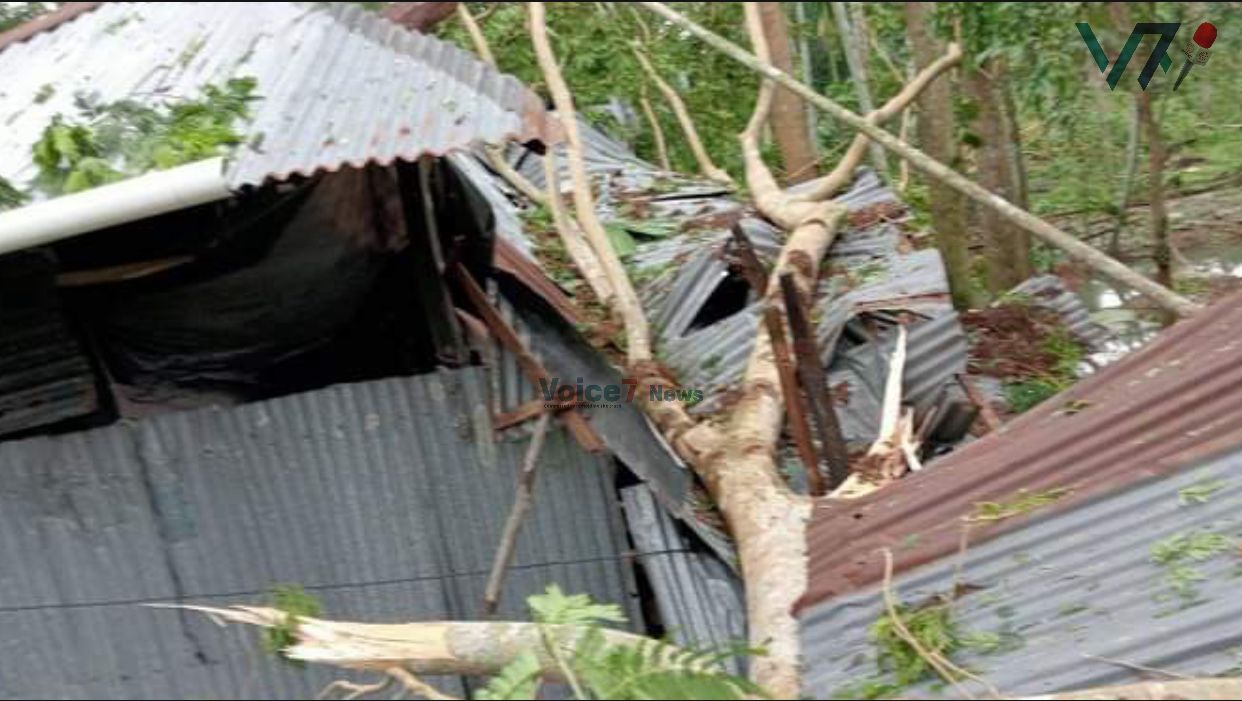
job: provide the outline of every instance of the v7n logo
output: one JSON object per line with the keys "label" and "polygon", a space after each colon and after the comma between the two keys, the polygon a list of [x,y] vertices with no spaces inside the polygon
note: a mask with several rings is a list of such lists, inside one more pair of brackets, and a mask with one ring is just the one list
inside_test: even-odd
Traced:
{"label": "v7n logo", "polygon": [[1112,91],[1118,84],[1129,62],[1145,35],[1155,35],[1160,37],[1137,78],[1141,88],[1145,91],[1158,66],[1166,72],[1171,68],[1172,62],[1167,51],[1180,27],[1180,23],[1159,23],[1143,22],[1135,25],[1128,39],[1110,70],[1108,57],[1087,22],[1078,22],[1076,26],[1089,49],[1101,73],[1107,72],[1106,82]]}

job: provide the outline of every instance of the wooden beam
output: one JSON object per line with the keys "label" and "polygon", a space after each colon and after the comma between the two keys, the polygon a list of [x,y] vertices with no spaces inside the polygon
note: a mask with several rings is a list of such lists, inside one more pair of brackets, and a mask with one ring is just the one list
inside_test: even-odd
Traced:
{"label": "wooden beam", "polygon": [[786,313],[794,340],[794,351],[797,361],[797,372],[805,391],[820,441],[820,446],[828,468],[829,479],[827,487],[829,491],[843,483],[850,473],[849,454],[836,414],[830,386],[820,360],[813,323],[806,311],[792,275],[787,273],[780,277]]}
{"label": "wooden beam", "polygon": [[[508,351],[514,354],[523,373],[531,383],[538,384],[540,380],[548,381],[550,374],[542,364],[524,345],[515,332],[504,320],[488,299],[483,289],[464,266],[457,262],[450,270],[461,286],[470,302],[493,334]],[[584,450],[593,453],[602,453],[605,447],[601,439],[578,410],[564,412],[562,419],[567,428]]]}

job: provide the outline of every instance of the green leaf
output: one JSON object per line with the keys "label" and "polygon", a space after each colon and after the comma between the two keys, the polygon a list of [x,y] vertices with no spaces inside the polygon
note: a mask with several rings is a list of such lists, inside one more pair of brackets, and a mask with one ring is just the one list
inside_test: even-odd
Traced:
{"label": "green leaf", "polygon": [[624,226],[614,223],[607,223],[605,228],[610,243],[619,258],[625,258],[633,254],[637,249],[636,243]]}
{"label": "green leaf", "polygon": [[620,607],[614,604],[601,604],[593,602],[587,594],[565,595],[558,585],[553,584],[548,587],[544,594],[528,597],[528,605],[536,622],[549,625],[581,625],[602,622],[614,622],[621,623],[627,620]]}
{"label": "green leaf", "polygon": [[490,679],[487,685],[476,693],[476,698],[486,701],[498,701],[535,698],[541,678],[541,666],[536,656],[530,652],[524,652],[509,663],[495,676]]}

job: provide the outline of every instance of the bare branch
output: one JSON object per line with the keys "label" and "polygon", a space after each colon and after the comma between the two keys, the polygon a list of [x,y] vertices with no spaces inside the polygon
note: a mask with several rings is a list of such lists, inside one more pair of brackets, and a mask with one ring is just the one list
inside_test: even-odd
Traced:
{"label": "bare branch", "polygon": [[583,159],[583,148],[572,97],[558,65],[547,35],[545,6],[541,2],[530,2],[529,7],[529,29],[536,55],[566,134],[569,163],[573,182],[573,195],[576,214],[588,241],[599,259],[614,293],[613,308],[623,320],[626,332],[627,358],[630,365],[649,362],[652,357],[648,324],[637,295],[595,211],[591,185]]}
{"label": "bare branch", "polygon": [[[528,622],[496,622],[444,621],[377,624],[297,617],[293,644],[281,652],[290,659],[351,669],[388,673],[395,667],[416,676],[455,675],[493,675],[524,652],[534,652],[547,679],[560,681],[561,675],[553,657],[544,648],[540,630],[546,629],[559,640],[577,643],[589,630],[585,626],[543,626]],[[290,614],[274,608],[243,606],[216,607],[189,605],[152,605],[157,608],[181,609],[205,614],[219,621],[267,628],[288,626]],[[600,629],[609,645],[636,646],[649,641],[647,637],[613,629]]]}
{"label": "bare branch", "polygon": [[1083,263],[1111,280],[1136,290],[1163,308],[1182,316],[1190,316],[1200,310],[1201,306],[1157,283],[1063,231],[983,188],[950,168],[871,123],[868,119],[852,112],[734,44],[688,19],[663,3],[643,1],[639,4],[689,32],[742,65],[786,87],[825,112],[859,130],[887,149],[910,161],[920,171],[968,197],[983,206],[998,212],[1002,217],[1064,251],[1072,258]]}
{"label": "bare branch", "polygon": [[[922,70],[883,106],[867,116],[867,121],[878,126],[906,110],[915,99],[942,73],[959,64],[963,55],[958,43],[950,43],[945,55]],[[870,140],[863,131],[856,135],[846,153],[830,173],[815,181],[809,192],[802,197],[809,200],[823,200],[831,197],[852,182],[854,171],[866,155]]]}
{"label": "bare branch", "polygon": [[549,147],[543,158],[545,179],[547,190],[544,200],[552,216],[554,226],[565,247],[567,253],[601,304],[611,308],[615,294],[614,287],[594,250],[584,236],[576,220],[566,212],[559,184],[560,175],[555,150]]}
{"label": "bare branch", "polygon": [[514,501],[504,527],[484,592],[484,608],[487,614],[495,613],[499,603],[506,572],[512,561],[517,541],[526,515],[533,506],[535,485],[537,477],[538,461],[552,417],[552,411],[546,410],[539,418],[523,461],[517,483]]}
{"label": "bare branch", "polygon": [[732,179],[729,174],[715,164],[703,144],[691,115],[680,95],[662,78],[641,47],[634,45],[633,51],[641,67],[658,89],[675,114],[702,174],[710,179],[727,184],[732,184]]}
{"label": "bare branch", "polygon": [[640,104],[651,129],[659,163],[662,170],[667,171],[671,169],[664,131],[648,97],[646,87],[644,83],[640,100]]}

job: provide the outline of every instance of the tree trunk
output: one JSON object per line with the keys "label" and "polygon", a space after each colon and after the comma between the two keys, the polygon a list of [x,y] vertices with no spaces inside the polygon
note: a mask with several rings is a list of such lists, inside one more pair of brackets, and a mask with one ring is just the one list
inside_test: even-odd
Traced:
{"label": "tree trunk", "polygon": [[[818,176],[817,161],[813,142],[809,140],[804,101],[786,89],[778,88],[775,93],[771,116],[772,133],[781,156],[786,181],[790,183],[800,182]],[[792,49],[788,25],[781,2],[761,2],[760,8],[764,31],[772,52],[773,62],[785,72],[794,73]]]}
{"label": "tree trunk", "polygon": [[1132,110],[1128,126],[1124,169],[1116,200],[1116,217],[1115,228],[1109,242],[1109,254],[1115,257],[1121,256],[1121,237],[1127,224],[1127,212],[1129,205],[1133,181],[1137,169],[1138,157],[1138,147],[1140,126],[1138,101],[1136,100]]}
{"label": "tree trunk", "polygon": [[[812,48],[807,29],[806,3],[796,2],[794,6],[794,17],[797,28],[797,53],[800,61],[802,78],[808,85],[815,85],[814,64]],[[818,159],[820,155],[818,137],[818,114],[815,109],[804,101],[798,100],[804,109],[808,143],[811,144],[814,156]]]}
{"label": "tree trunk", "polygon": [[[966,82],[976,109],[972,130],[978,141],[976,152],[977,179],[981,186],[1018,204],[1022,199],[1012,157],[1014,147],[1006,123],[1006,111],[1004,101],[1004,65],[994,57],[970,72]],[[1031,276],[1029,235],[994,210],[982,209],[978,216],[984,235],[987,266],[987,287],[991,293],[998,296]]]}
{"label": "tree trunk", "polygon": [[[860,111],[865,115],[874,111],[874,104],[870,90],[865,39],[861,33],[854,27],[850,17],[849,3],[832,2],[832,8],[839,32],[852,82],[859,101]],[[883,150],[878,144],[872,143],[870,147],[870,155],[873,166],[881,177],[885,177],[887,173],[887,158]]]}
{"label": "tree trunk", "polygon": [[[939,250],[942,256],[955,306],[960,309],[969,309],[977,304],[975,289],[972,284],[965,199],[937,179],[927,179],[932,222]],[[937,81],[926,88],[918,101],[920,113],[916,129],[919,143],[930,156],[943,163],[956,163],[956,141],[954,112],[949,85],[944,81]],[[908,2],[905,6],[907,25],[907,38],[918,71],[937,59],[943,49],[928,31],[931,8],[921,2]]]}
{"label": "tree trunk", "polygon": [[1173,288],[1172,256],[1167,227],[1167,216],[1164,187],[1165,147],[1157,118],[1152,109],[1152,95],[1147,91],[1139,91],[1136,95],[1139,119],[1148,142],[1149,189],[1152,244],[1152,253],[1156,268],[1156,279],[1162,285]]}

